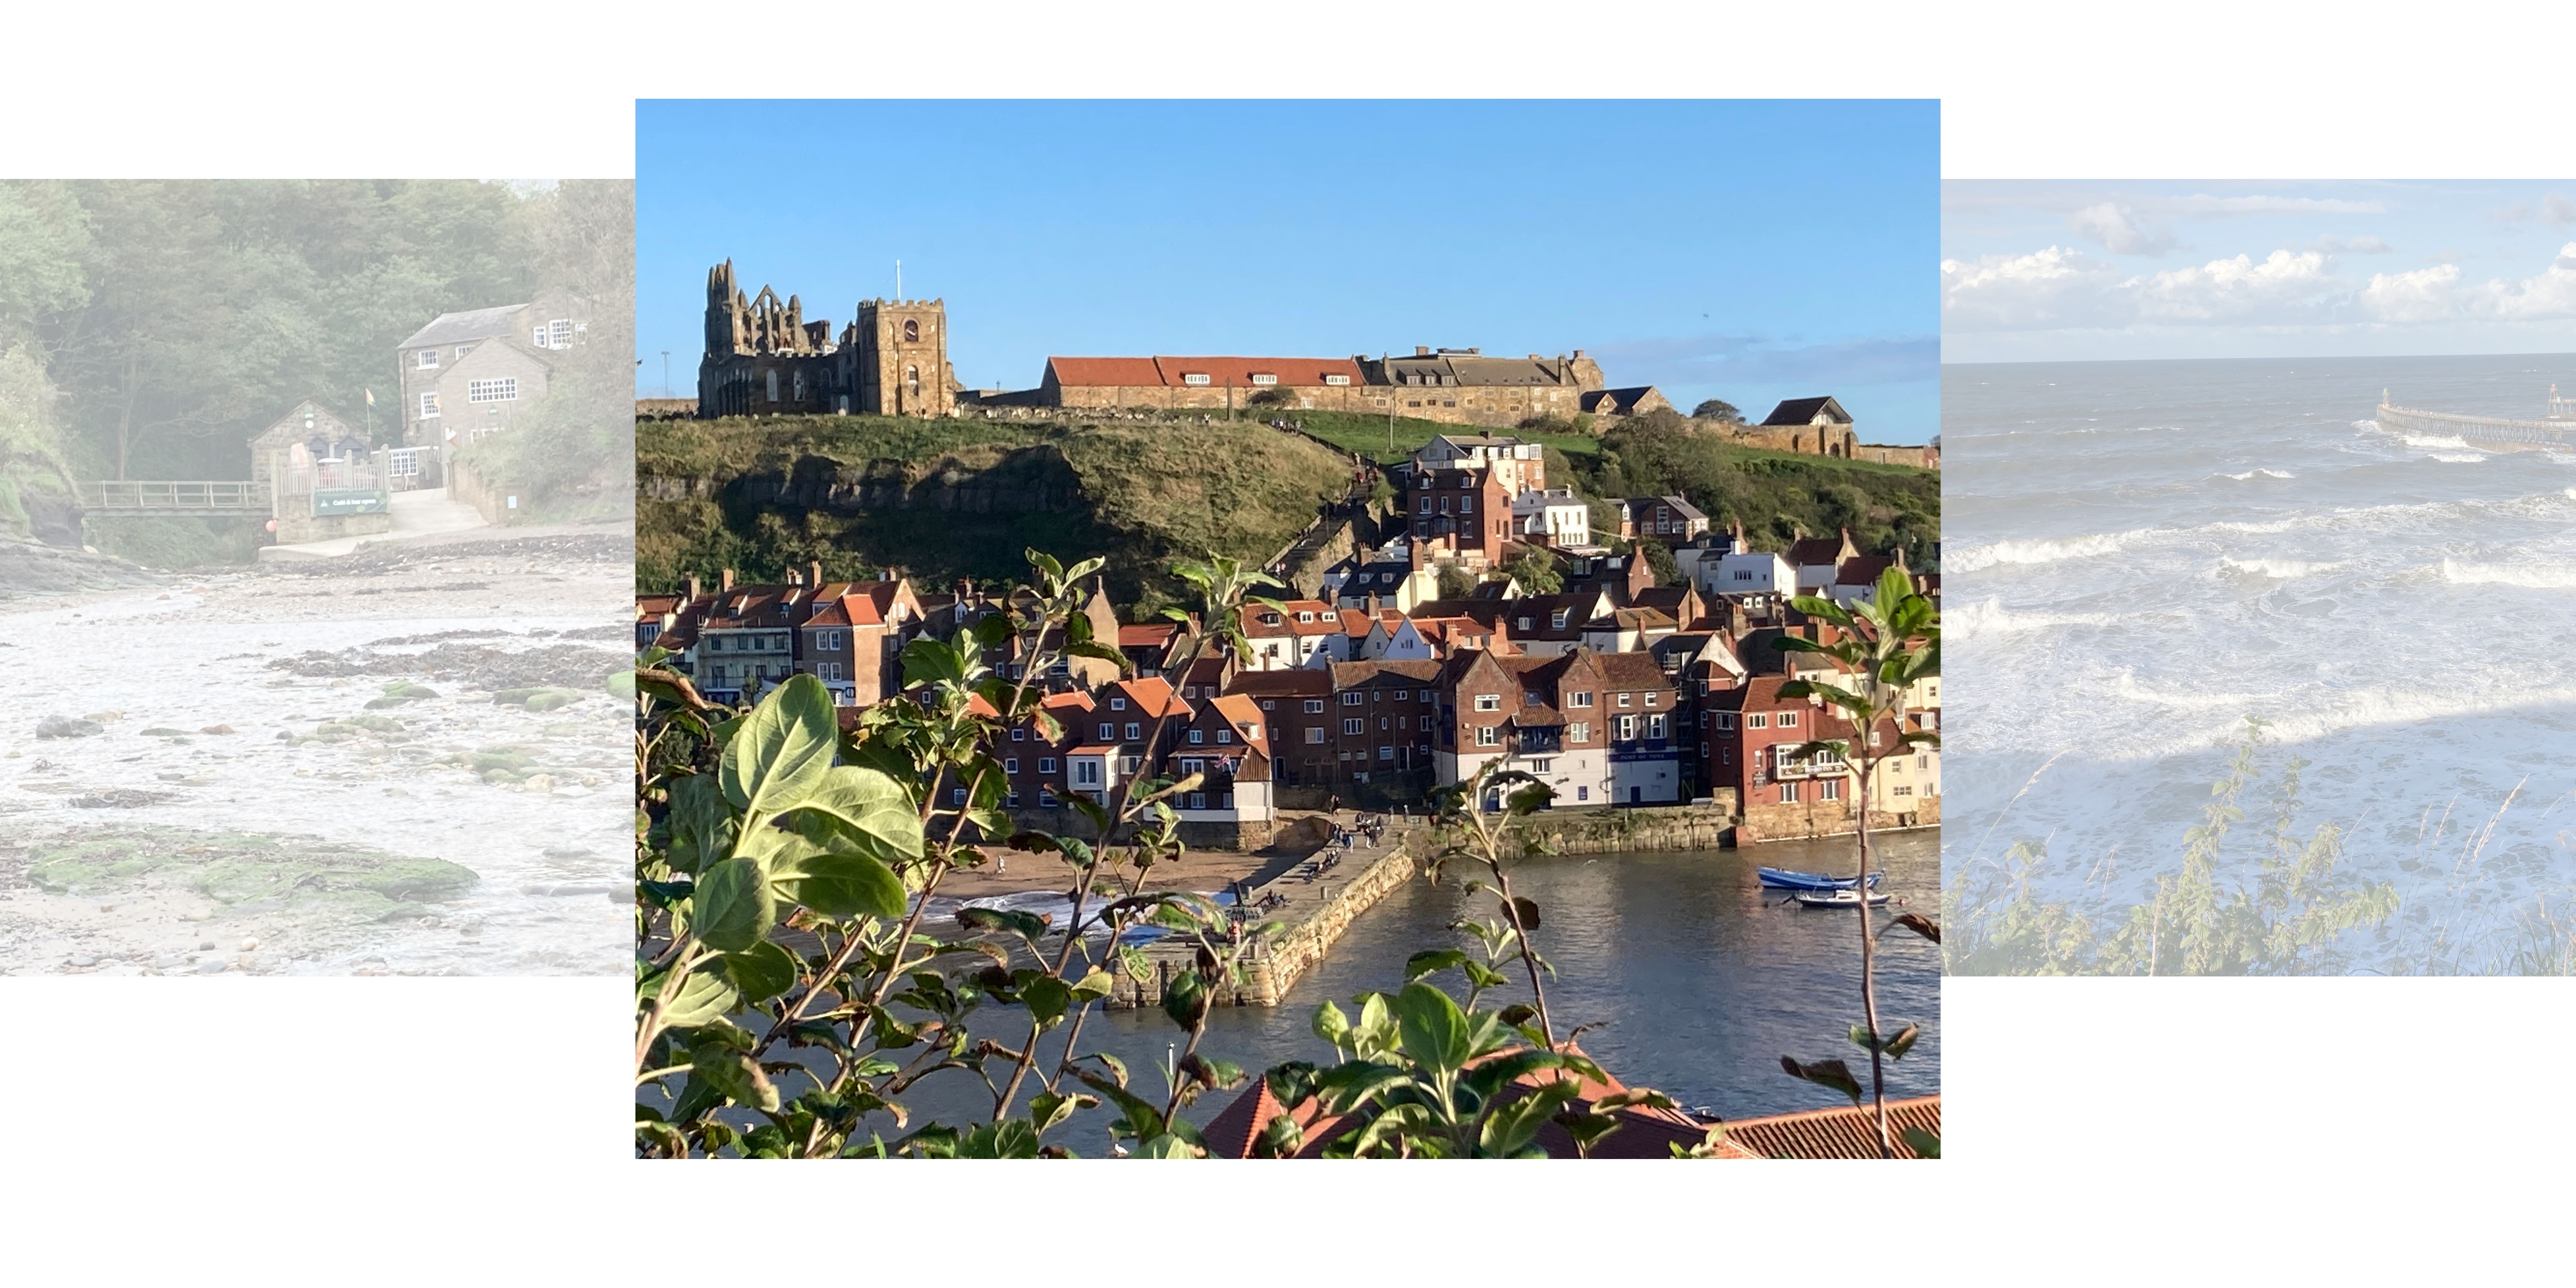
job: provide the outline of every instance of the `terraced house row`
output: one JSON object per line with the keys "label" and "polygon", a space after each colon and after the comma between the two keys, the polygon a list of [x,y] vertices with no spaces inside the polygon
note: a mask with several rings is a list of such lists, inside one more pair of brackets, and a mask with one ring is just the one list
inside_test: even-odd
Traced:
{"label": "terraced house row", "polygon": [[[1830,677],[1818,654],[1782,647],[1791,636],[1829,641],[1831,627],[1802,619],[1785,601],[1793,593],[1855,594],[1895,557],[1860,555],[1847,537],[1804,540],[1784,553],[1747,552],[1738,537],[1699,541],[1688,584],[1659,587],[1638,554],[1571,562],[1562,590],[1531,596],[1505,576],[1483,582],[1468,599],[1401,601],[1356,580],[1381,561],[1353,560],[1318,597],[1247,606],[1240,624],[1247,648],[1182,657],[1190,632],[1175,622],[1122,623],[1100,585],[1081,608],[1095,639],[1116,640],[1127,666],[1092,658],[1059,658],[1035,681],[1044,698],[999,745],[1009,809],[1058,810],[1077,793],[1106,803],[1137,777],[1202,777],[1177,803],[1186,822],[1217,830],[1223,843],[1261,843],[1282,810],[1340,802],[1402,808],[1497,761],[1549,783],[1559,807],[1711,804],[1736,812],[1757,836],[1807,835],[1848,829],[1853,814],[1844,767],[1795,754],[1801,744],[1839,737],[1893,750],[1904,733],[1938,728],[1938,681],[1920,685],[1905,725],[1854,731],[1833,708],[1779,692],[1796,677]],[[742,701],[798,672],[816,675],[843,705],[845,721],[901,692],[900,649],[923,634],[945,639],[1004,606],[967,586],[923,594],[903,578],[829,582],[812,566],[777,585],[720,585],[638,598],[638,645],[657,644],[713,698]],[[1872,796],[1890,824],[1938,821],[1939,753],[1921,749],[1882,761]],[[986,662],[1007,677],[1021,675],[1026,640],[988,649]],[[1937,595],[1937,576],[1916,576],[1916,584]]]}

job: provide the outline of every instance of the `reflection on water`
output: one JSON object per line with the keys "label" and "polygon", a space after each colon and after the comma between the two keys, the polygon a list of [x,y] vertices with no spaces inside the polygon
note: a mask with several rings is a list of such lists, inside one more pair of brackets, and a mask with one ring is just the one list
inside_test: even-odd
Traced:
{"label": "reflection on water", "polygon": [[[1543,909],[1538,944],[1558,969],[1548,1000],[1560,1029],[1582,1024],[1581,1045],[1624,1083],[1664,1090],[1680,1104],[1734,1117],[1836,1106],[1841,1097],[1781,1073],[1780,1056],[1861,1058],[1844,1034],[1860,1018],[1857,931],[1849,911],[1804,909],[1764,895],[1753,874],[1757,864],[1812,870],[1852,868],[1851,842],[1776,843],[1749,850],[1533,858],[1513,868],[1514,888]],[[1412,881],[1356,921],[1323,964],[1299,981],[1281,1008],[1217,1008],[1201,1050],[1256,1071],[1286,1059],[1326,1060],[1331,1052],[1307,1028],[1317,1003],[1400,986],[1405,959],[1422,949],[1473,942],[1445,927],[1462,916],[1490,917],[1490,896],[1466,895],[1455,872],[1442,886]],[[1939,961],[1936,947],[1902,930],[1880,939],[1880,1015],[1885,1030],[1920,1022],[1924,1033],[1913,1053],[1890,1067],[1889,1096],[1934,1094],[1939,1090]],[[1160,1091],[1158,1069],[1179,1032],[1159,1010],[1096,1012],[1085,1026],[1082,1049],[1120,1056],[1145,1090]],[[1921,831],[1880,838],[1886,891],[1927,914],[1938,902],[1937,832]],[[990,1116],[990,1099],[972,1080],[930,1080],[907,1099],[917,1117],[956,1121]],[[1083,1153],[1100,1153],[1105,1143],[1096,1124],[1079,1124],[1053,1137]],[[1016,1042],[1003,1019],[1020,1013],[997,1010],[982,1029],[998,1040]],[[1202,1099],[1190,1116],[1202,1122],[1232,1097],[1230,1093]],[[1525,998],[1526,985],[1488,997]],[[1439,981],[1457,992],[1453,971]]]}

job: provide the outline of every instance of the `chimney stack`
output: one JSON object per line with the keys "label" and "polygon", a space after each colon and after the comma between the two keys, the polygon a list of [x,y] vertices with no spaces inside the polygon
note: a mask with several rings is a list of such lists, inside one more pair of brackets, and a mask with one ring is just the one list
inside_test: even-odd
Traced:
{"label": "chimney stack", "polygon": [[735,580],[735,571],[729,567],[721,569],[720,592],[728,593],[734,588]]}
{"label": "chimney stack", "polygon": [[809,562],[807,573],[809,586],[820,589],[823,579],[822,566],[819,560],[814,560]]}
{"label": "chimney stack", "polygon": [[692,573],[688,575],[686,583],[688,600],[693,601],[701,597],[702,592],[701,579],[697,574]]}
{"label": "chimney stack", "polygon": [[1430,347],[1417,345],[1415,352],[1416,357],[1430,356]]}

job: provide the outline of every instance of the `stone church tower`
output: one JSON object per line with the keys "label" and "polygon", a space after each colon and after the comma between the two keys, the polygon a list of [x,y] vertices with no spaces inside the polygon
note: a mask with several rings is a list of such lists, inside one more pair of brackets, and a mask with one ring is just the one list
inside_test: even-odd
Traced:
{"label": "stone church tower", "polygon": [[843,338],[840,353],[844,366],[841,386],[852,394],[851,411],[865,414],[921,416],[946,416],[954,407],[954,382],[946,356],[944,301],[878,300],[860,302],[856,319]]}

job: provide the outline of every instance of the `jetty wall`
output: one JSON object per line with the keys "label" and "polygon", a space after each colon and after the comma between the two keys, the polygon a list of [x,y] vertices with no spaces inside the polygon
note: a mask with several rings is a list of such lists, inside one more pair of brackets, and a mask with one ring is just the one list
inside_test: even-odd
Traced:
{"label": "jetty wall", "polygon": [[2517,450],[2533,448],[2576,448],[2576,422],[2482,417],[2404,409],[2383,404],[2377,408],[2375,418],[2383,429],[2431,435],[2450,435],[2487,450]]}

